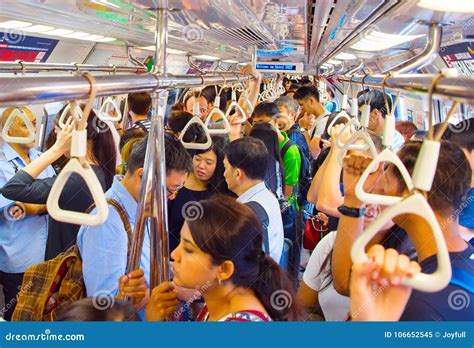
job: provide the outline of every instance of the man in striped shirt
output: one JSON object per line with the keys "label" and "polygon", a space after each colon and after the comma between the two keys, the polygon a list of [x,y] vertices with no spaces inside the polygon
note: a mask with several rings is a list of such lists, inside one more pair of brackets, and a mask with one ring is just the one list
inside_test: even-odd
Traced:
{"label": "man in striped shirt", "polygon": [[140,92],[138,93],[129,93],[127,101],[128,101],[129,113],[131,118],[132,124],[130,128],[139,128],[148,133],[151,125],[151,122],[148,117],[148,114],[151,108],[151,104],[152,102],[150,94],[146,92]]}

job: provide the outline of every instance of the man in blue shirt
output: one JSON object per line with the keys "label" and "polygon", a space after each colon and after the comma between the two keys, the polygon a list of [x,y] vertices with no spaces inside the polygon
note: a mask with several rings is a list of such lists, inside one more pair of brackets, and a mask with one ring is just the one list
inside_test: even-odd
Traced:
{"label": "man in blue shirt", "polygon": [[[78,234],[77,241],[83,264],[83,274],[88,297],[109,294],[113,296],[117,295],[119,278],[125,273],[127,264],[128,238],[123,221],[115,208],[109,205],[109,216],[104,224],[97,226],[82,226]],[[146,138],[133,146],[125,176],[116,176],[111,188],[106,193],[107,198],[112,198],[119,203],[126,213],[132,229],[136,220],[137,203],[139,195],[143,172],[143,165],[146,152],[147,140]],[[166,136],[165,141],[166,171],[166,186],[168,199],[174,199],[175,195],[184,184],[186,178],[192,167],[191,157],[181,143],[173,137]],[[146,231],[142,251],[140,268],[145,271],[145,277],[149,282],[150,264],[150,238],[148,228]]]}
{"label": "man in blue shirt", "polygon": [[[9,200],[0,195],[0,284],[2,285],[5,299],[5,305],[0,316],[4,316],[5,320],[10,320],[16,304],[16,296],[21,286],[24,273],[28,267],[44,261],[48,224],[47,215],[39,215],[46,212],[45,205],[26,204]],[[0,188],[22,168],[42,154],[34,148],[36,142],[26,144],[10,143],[4,142],[0,147]],[[17,116],[13,122],[8,132],[9,136],[24,138],[30,136],[29,131],[22,119]],[[36,130],[36,118],[28,108],[24,107],[18,110],[26,115]],[[54,176],[56,171],[50,166],[40,174],[38,178],[45,178]],[[2,125],[6,124],[9,117],[17,108],[7,108],[2,115]]]}

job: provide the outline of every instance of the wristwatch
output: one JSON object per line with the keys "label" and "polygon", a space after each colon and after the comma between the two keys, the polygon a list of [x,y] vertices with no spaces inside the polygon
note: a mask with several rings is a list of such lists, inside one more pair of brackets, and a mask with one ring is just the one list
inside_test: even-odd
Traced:
{"label": "wristwatch", "polygon": [[340,213],[345,216],[356,218],[358,218],[364,216],[366,211],[365,207],[359,208],[361,209],[357,208],[348,207],[344,205],[341,206],[337,208]]}

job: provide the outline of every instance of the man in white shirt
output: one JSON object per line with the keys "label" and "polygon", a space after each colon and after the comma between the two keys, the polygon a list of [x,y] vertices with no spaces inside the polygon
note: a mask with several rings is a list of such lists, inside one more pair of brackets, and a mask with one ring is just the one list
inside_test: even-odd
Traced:
{"label": "man in white shirt", "polygon": [[[383,138],[384,131],[386,122],[385,123],[385,118],[387,114],[388,110],[386,108],[385,100],[382,92],[378,90],[371,90],[369,91],[365,91],[359,94],[358,99],[358,105],[361,106],[368,103],[370,104],[370,117],[369,122],[368,129],[374,132]],[[396,153],[401,149],[405,142],[404,138],[401,133],[394,129],[395,134],[394,139],[393,149]],[[392,101],[391,97],[387,95],[387,100],[389,108],[392,109]]]}
{"label": "man in white shirt", "polygon": [[265,185],[264,180],[267,164],[269,161],[269,154],[264,144],[261,140],[250,137],[246,137],[234,141],[226,146],[224,163],[225,169],[224,176],[228,186],[231,191],[238,195],[238,202],[246,204],[253,209],[262,224],[264,231],[263,242],[264,240],[263,250],[273,258],[278,263],[280,263],[284,241],[284,232],[279,203],[274,195]]}
{"label": "man in white shirt", "polygon": [[321,150],[320,139],[324,132],[330,114],[320,102],[320,97],[318,89],[313,86],[303,86],[298,89],[294,95],[294,98],[300,106],[303,114],[312,114],[316,116],[316,120],[313,129],[308,131],[310,134],[311,141],[309,145],[310,153],[315,160],[318,157]]}

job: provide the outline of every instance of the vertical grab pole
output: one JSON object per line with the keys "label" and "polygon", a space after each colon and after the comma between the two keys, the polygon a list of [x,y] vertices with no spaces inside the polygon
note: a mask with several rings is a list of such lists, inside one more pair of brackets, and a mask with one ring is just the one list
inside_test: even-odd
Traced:
{"label": "vertical grab pole", "polygon": [[[156,182],[157,211],[161,221],[154,220],[158,223],[154,231],[151,235],[151,255],[150,259],[151,267],[150,278],[151,288],[170,280],[170,258],[167,209],[166,180],[165,151],[165,141],[164,122],[167,105],[168,93],[167,89],[154,93],[155,112],[157,120],[153,125],[157,141],[151,144],[156,144],[157,148],[156,159],[158,171],[150,171],[149,174],[152,178],[156,176],[157,184]],[[155,41],[156,46],[155,55],[155,69],[163,76],[167,76],[166,58],[167,54],[168,36],[168,0],[162,0],[158,2],[161,6],[157,9],[157,21]]]}
{"label": "vertical grab pole", "polygon": [[[154,110],[151,122],[144,165],[144,170],[140,192],[135,228],[132,245],[132,250],[128,270],[130,271],[138,268],[140,264],[141,254],[145,232],[149,231],[151,248],[150,253],[150,290],[161,283],[170,279],[169,268],[169,246],[167,216],[166,179],[166,174],[164,142],[164,118],[167,102],[168,92],[164,90],[152,92]],[[163,0],[158,2],[156,13],[157,18],[155,38],[156,45],[154,74],[160,73],[161,76],[166,76],[166,50],[168,38],[168,0]]]}

